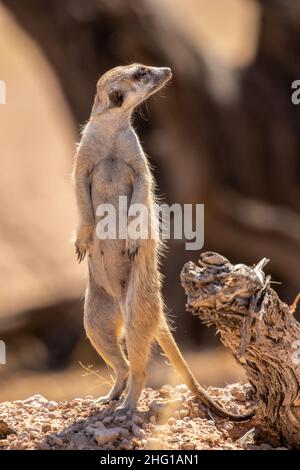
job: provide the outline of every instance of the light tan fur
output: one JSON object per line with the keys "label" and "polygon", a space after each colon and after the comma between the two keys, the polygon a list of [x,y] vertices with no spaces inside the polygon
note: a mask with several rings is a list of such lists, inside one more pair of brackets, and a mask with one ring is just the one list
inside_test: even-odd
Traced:
{"label": "light tan fur", "polygon": [[[80,262],[88,252],[89,276],[84,309],[84,322],[85,330],[93,346],[115,373],[116,378],[114,386],[106,397],[98,400],[104,402],[119,398],[127,385],[127,395],[118,410],[131,410],[135,408],[145,382],[145,372],[153,342],[156,339],[179,374],[192,391],[213,411],[222,416],[238,420],[247,419],[249,415],[241,417],[228,413],[212,400],[206,392],[196,381],[177,347],[166,320],[161,292],[161,277],[159,269],[160,242],[156,239],[112,239],[101,240],[96,236],[95,209],[102,203],[110,203],[118,207],[120,194],[129,197],[130,204],[141,203],[147,206],[149,213],[153,216],[154,194],[154,184],[147,160],[136,134],[131,125],[131,115],[135,107],[162,87],[171,77],[171,69],[132,64],[110,70],[100,78],[91,115],[83,133],[76,157],[74,173],[80,219],[75,246]],[[127,359],[120,345],[120,339],[124,328],[126,337]]]}

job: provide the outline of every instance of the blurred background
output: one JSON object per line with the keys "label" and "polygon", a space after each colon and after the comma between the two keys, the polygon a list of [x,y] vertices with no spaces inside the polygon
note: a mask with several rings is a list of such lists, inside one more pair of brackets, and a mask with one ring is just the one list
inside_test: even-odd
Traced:
{"label": "blurred background", "polygon": [[[300,77],[300,0],[98,0],[3,0],[0,4],[0,79],[6,82],[6,104],[0,106],[0,197],[1,244],[0,339],[7,343],[7,365],[0,365],[0,400],[23,398],[39,392],[51,399],[63,399],[90,394],[96,396],[107,390],[111,374],[94,352],[83,332],[82,317],[86,267],[77,265],[73,246],[70,241],[76,222],[76,210],[71,177],[75,146],[81,127],[88,119],[98,77],[112,66],[134,62],[173,67],[173,82],[157,96],[152,97],[135,118],[135,124],[146,152],[150,157],[160,194],[167,203],[205,203],[205,250],[219,251],[232,261],[253,264],[265,256],[272,260],[266,268],[279,283],[274,286],[284,301],[291,303],[300,289],[300,138],[299,129],[300,107],[291,103],[291,83]],[[205,385],[219,385],[245,378],[241,369],[222,347],[213,330],[205,328],[185,310],[185,299],[179,276],[183,264],[189,260],[197,260],[199,253],[185,250],[184,241],[170,241],[167,255],[163,261],[164,294],[170,315],[176,326],[176,337],[198,379]],[[148,384],[154,387],[178,381],[165,359],[156,351],[151,362]]]}

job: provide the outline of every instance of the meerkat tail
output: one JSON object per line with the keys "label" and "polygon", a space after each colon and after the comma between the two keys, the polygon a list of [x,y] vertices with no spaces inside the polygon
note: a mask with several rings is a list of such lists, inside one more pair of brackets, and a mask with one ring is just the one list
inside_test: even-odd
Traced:
{"label": "meerkat tail", "polygon": [[230,419],[237,422],[251,419],[255,414],[254,410],[245,414],[237,415],[224,410],[205,390],[197,381],[190,370],[179,349],[167,324],[164,324],[161,328],[159,333],[156,339],[176,371],[191,391],[197,397],[213,412],[220,417]]}

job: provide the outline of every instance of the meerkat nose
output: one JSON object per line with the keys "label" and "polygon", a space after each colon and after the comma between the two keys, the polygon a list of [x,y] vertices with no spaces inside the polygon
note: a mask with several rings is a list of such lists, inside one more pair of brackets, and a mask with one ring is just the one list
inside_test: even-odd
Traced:
{"label": "meerkat nose", "polygon": [[161,70],[164,74],[166,77],[171,78],[172,76],[172,72],[171,68],[167,67],[162,67]]}

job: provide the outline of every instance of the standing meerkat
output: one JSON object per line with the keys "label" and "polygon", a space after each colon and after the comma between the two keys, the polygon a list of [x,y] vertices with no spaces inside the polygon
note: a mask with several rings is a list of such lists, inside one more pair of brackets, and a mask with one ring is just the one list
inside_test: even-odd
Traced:
{"label": "standing meerkat", "polygon": [[[99,398],[98,402],[108,402],[119,398],[127,385],[127,396],[117,410],[134,410],[145,382],[145,370],[154,340],[158,342],[176,370],[192,392],[219,416],[239,421],[250,418],[252,414],[234,415],[222,409],[197,382],[181,354],[170,331],[165,315],[161,291],[161,276],[159,270],[160,242],[157,237],[134,238],[127,234],[126,239],[100,239],[96,232],[95,214],[99,205],[110,203],[118,210],[120,196],[126,196],[129,202],[126,212],[126,221],[128,215],[128,227],[131,219],[129,208],[135,204],[143,204],[148,210],[150,225],[153,226],[155,197],[153,180],[146,157],[131,123],[131,115],[136,106],[163,87],[173,76],[169,67],[151,67],[138,64],[113,68],[98,80],[96,95],[90,118],[83,132],[76,156],[74,174],[80,220],[75,244],[79,263],[88,252],[88,281],[84,310],[84,325],[87,336],[96,350],[115,373],[115,384],[106,397]],[[119,343],[124,329],[128,359]]]}

